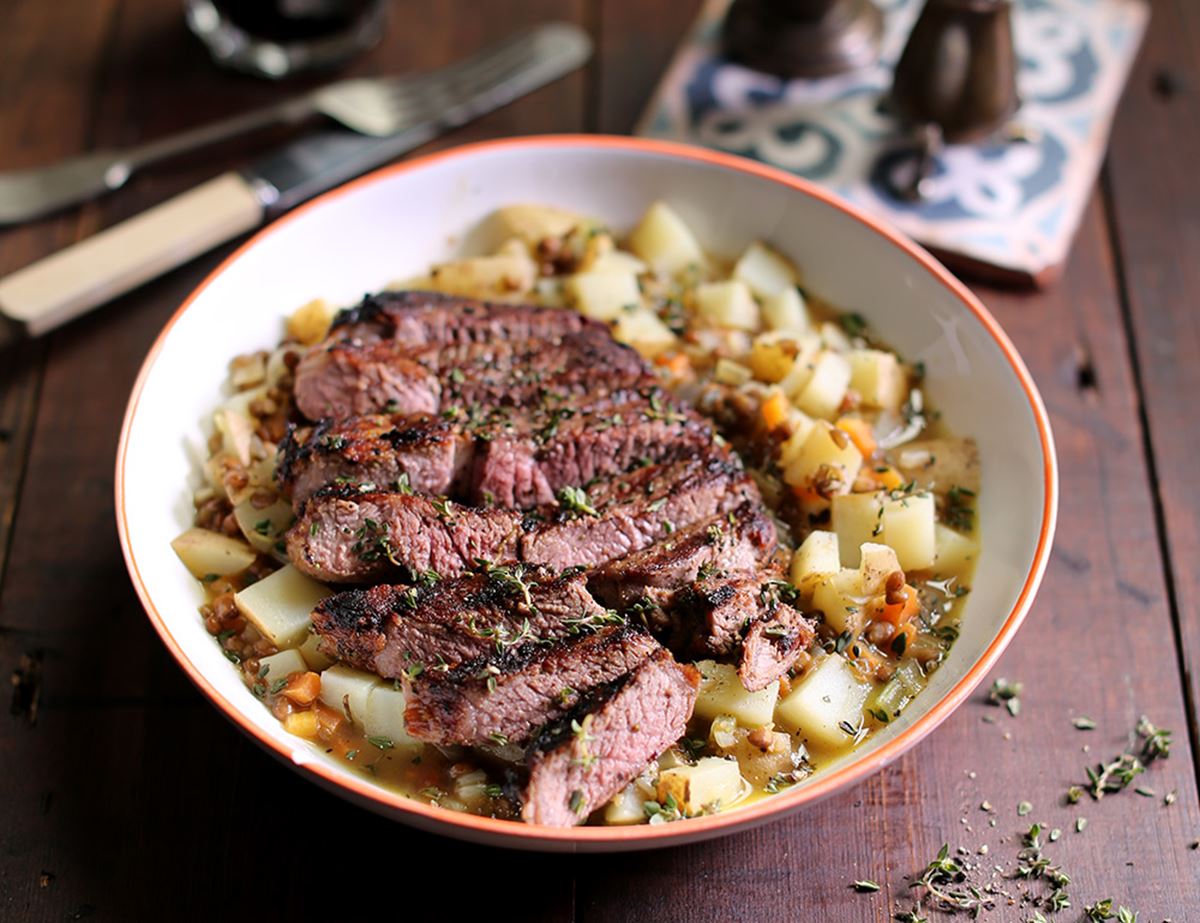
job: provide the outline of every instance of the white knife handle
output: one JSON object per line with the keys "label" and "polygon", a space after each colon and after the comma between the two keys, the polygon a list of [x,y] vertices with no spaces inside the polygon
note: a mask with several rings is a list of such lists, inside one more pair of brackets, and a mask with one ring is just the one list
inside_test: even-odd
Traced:
{"label": "white knife handle", "polygon": [[0,280],[0,314],[19,325],[28,336],[38,336],[257,226],[263,218],[263,207],[248,182],[235,172],[227,172],[201,185],[28,266]]}

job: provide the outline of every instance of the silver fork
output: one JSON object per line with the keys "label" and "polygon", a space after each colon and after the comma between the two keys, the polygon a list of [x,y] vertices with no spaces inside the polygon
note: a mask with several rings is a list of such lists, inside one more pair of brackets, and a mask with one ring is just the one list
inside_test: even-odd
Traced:
{"label": "silver fork", "polygon": [[510,38],[447,67],[408,77],[347,80],[324,86],[296,98],[124,150],[101,150],[39,168],[0,173],[0,225],[23,222],[120,188],[137,169],[273,124],[296,124],[320,113],[363,135],[384,137],[436,118],[446,125],[469,119],[471,112],[456,112],[450,102],[463,95],[455,91],[466,85],[494,82],[502,93],[505,77],[536,57],[547,44],[587,52],[575,47],[588,39],[572,26],[550,23]]}

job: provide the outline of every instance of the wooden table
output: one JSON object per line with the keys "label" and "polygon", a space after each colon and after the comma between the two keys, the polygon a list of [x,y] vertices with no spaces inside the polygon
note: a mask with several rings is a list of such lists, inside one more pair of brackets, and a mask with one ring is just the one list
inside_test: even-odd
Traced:
{"label": "wooden table", "polygon": [[[1062,282],[1042,295],[978,288],[1026,358],[1053,417],[1062,472],[1061,518],[1055,551],[1035,609],[996,674],[1025,682],[1019,717],[988,705],[982,690],[923,745],[862,785],[782,822],[700,846],[634,855],[542,857],[483,849],[411,831],[343,803],[274,761],[233,728],[189,685],[149,627],[127,579],[113,526],[112,469],[120,419],[136,371],[156,332],[193,286],[229,251],[215,252],[0,363],[0,666],[14,673],[13,714],[0,723],[0,920],[282,918],[399,915],[428,898],[474,919],[884,921],[939,845],[989,848],[989,860],[1012,867],[1020,832],[1036,819],[1065,831],[1046,853],[1071,874],[1071,908],[1051,919],[1078,921],[1085,905],[1108,896],[1141,912],[1140,921],[1200,920],[1199,802],[1196,699],[1200,694],[1200,492],[1192,485],[1200,437],[1200,181],[1200,3],[1162,0],[1122,105],[1106,167]],[[293,89],[215,73],[184,28],[177,4],[160,0],[8,0],[0,5],[0,168],[30,166],[96,148],[129,144],[278,98]],[[628,131],[695,8],[678,0],[586,0],[432,4],[400,1],[389,37],[354,69],[369,74],[440,65],[520,25],[557,17],[578,21],[596,38],[597,54],[589,68],[437,143],[549,131]],[[104,202],[0,234],[0,272],[8,272],[240,162],[256,145],[248,142],[150,172]],[[1090,762],[1116,755],[1141,713],[1175,732],[1172,754],[1141,779],[1157,796],[1126,792],[1068,807],[1063,794]],[[1003,905],[984,919],[1025,920],[1030,914]],[[882,893],[856,894],[854,879],[875,879]],[[1095,731],[1074,729],[1078,714],[1097,719]]]}

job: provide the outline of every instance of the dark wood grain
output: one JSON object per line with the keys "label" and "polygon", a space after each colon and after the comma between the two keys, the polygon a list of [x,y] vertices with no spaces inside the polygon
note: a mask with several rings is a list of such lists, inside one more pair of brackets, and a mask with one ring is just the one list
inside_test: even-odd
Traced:
{"label": "dark wood grain", "polygon": [[[342,918],[404,914],[432,898],[449,918],[545,920],[690,920],[885,921],[905,882],[942,844],[991,847],[988,859],[1011,868],[1018,833],[1036,818],[1066,831],[1046,852],[1072,873],[1072,921],[1085,903],[1107,896],[1140,910],[1142,920],[1190,920],[1200,904],[1200,854],[1185,847],[1200,835],[1200,813],[1187,739],[1144,780],[1160,793],[1179,792],[1172,807],[1128,792],[1068,809],[1061,797],[1089,760],[1115,755],[1140,712],[1181,732],[1186,718],[1131,355],[1139,357],[1157,463],[1162,439],[1198,440],[1186,403],[1165,401],[1171,381],[1190,382],[1200,350],[1187,339],[1186,297],[1200,298],[1194,247],[1165,256],[1131,248],[1125,237],[1155,222],[1127,189],[1150,188],[1184,235],[1192,232],[1182,176],[1148,177],[1125,165],[1143,149],[1120,138],[1109,171],[1117,225],[1094,203],[1061,285],[1038,297],[981,291],[1024,353],[1053,415],[1064,473],[1059,541],[1039,601],[998,672],[1026,682],[1023,712],[1013,719],[976,696],[920,747],[866,783],[791,819],[714,843],[650,854],[579,858],[498,852],[419,834],[347,805],[261,753],[194,692],[151,631],[125,576],[113,525],[110,475],[121,413],[138,364],[163,321],[223,253],[210,254],[67,329],[0,373],[0,425],[26,434],[0,447],[0,527],[18,499],[0,605],[0,667],[20,669],[23,655],[40,664],[37,723],[22,709],[0,725],[0,920]],[[0,6],[0,166],[26,165],[104,145],[131,143],[279,98],[294,89],[216,73],[184,30],[176,4],[145,0],[65,4],[12,0]],[[694,11],[695,2],[396,3],[394,26],[383,46],[354,64],[354,73],[369,74],[435,67],[526,24],[554,17],[582,22],[598,40],[595,65],[436,143],[439,147],[477,138],[542,131],[629,130]],[[228,168],[272,139],[256,138],[155,170],[100,204],[0,235],[0,271],[6,271]],[[1160,275],[1169,272],[1176,380],[1163,371],[1156,398],[1150,364]],[[1175,37],[1154,39],[1200,89],[1200,68]],[[1178,578],[1196,536],[1167,516]],[[1130,280],[1133,344],[1122,321],[1121,275]],[[881,895],[856,895],[847,886],[856,877],[883,883]],[[1123,119],[1165,118],[1144,98]],[[1196,17],[1177,0],[1181,31],[1195,39]],[[1078,713],[1098,719],[1097,731],[1077,732],[1069,722]],[[989,918],[1021,921],[1027,916],[1004,906]],[[996,808],[994,829],[978,805],[986,799]],[[1113,264],[1112,239],[1120,241],[1121,273]],[[1082,835],[1071,826],[1078,814],[1091,821]],[[1035,810],[1018,818],[1016,803],[1028,799]]]}
{"label": "dark wood grain", "polygon": [[1200,153],[1200,7],[1188,0],[1156,2],[1148,36],[1116,120],[1106,176],[1127,303],[1128,318],[1144,399],[1162,519],[1167,539],[1182,645],[1182,665],[1190,683],[1193,714],[1192,737],[1194,747],[1200,738],[1194,710],[1200,699],[1200,570],[1195,566],[1200,542],[1200,495],[1194,487],[1195,453],[1200,444],[1195,396],[1200,390],[1200,312],[1196,303],[1200,289],[1200,187],[1195,179]]}
{"label": "dark wood grain", "polygon": [[[8,580],[0,600],[0,664],[13,671],[29,656],[40,663],[37,721],[17,713],[0,725],[0,919],[57,920],[86,916],[109,920],[241,918],[241,907],[267,919],[297,919],[313,913],[339,919],[403,908],[422,894],[452,900],[461,911],[480,917],[496,906],[499,881],[520,879],[529,857],[485,850],[399,828],[321,791],[254,747],[195,694],[152,633],[128,582],[117,545],[112,508],[112,465],[123,407],[141,359],[167,316],[230,248],[223,248],[52,336],[24,478],[6,475],[5,490],[20,490]],[[179,8],[149,0],[127,0],[106,8],[111,20],[87,33],[106,50],[94,72],[46,75],[85,94],[62,119],[76,125],[93,106],[98,112],[93,136],[54,135],[60,147],[31,158],[31,163],[98,146],[130,143],[296,92],[214,72],[183,30]],[[534,2],[433,17],[425,3],[397,4],[397,19],[410,22],[355,68],[361,74],[417,69],[444,64],[518,28],[551,18],[581,19],[571,4]],[[70,216],[8,233],[5,269],[27,262],[80,234],[122,218],[233,165],[264,142],[254,138],[208,157],[196,157],[146,173],[121,193]],[[437,142],[443,146],[486,136],[582,128],[583,77],[576,75]],[[541,859],[538,889],[522,897],[522,919],[560,921],[572,918],[570,859]],[[73,55],[86,58],[88,37],[48,15],[36,0],[11,12],[21,26],[45,31],[24,38],[32,49],[55,47],[54,68]],[[33,104],[40,91],[32,72],[5,71],[4,89]],[[481,887],[463,890],[464,875],[482,878]],[[400,869],[412,886],[399,886]]]}

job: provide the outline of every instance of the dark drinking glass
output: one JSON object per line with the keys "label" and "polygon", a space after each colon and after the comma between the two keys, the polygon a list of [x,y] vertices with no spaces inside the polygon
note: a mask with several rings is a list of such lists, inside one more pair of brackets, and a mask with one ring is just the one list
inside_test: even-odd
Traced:
{"label": "dark drinking glass", "polygon": [[218,64],[269,78],[278,79],[301,71],[335,66],[376,43],[382,37],[387,15],[387,0],[184,0],[189,29],[203,41]]}

